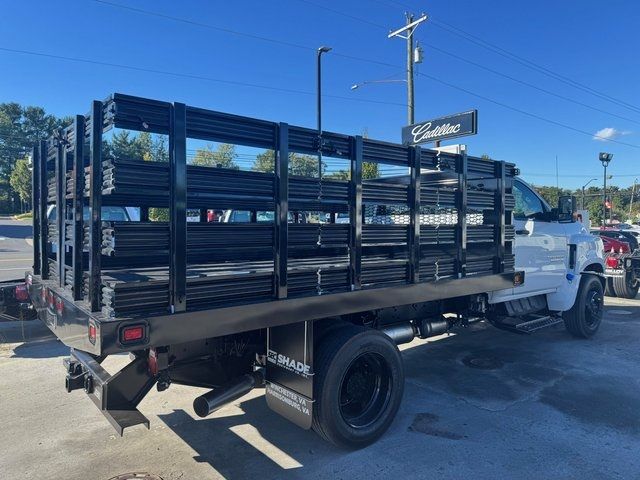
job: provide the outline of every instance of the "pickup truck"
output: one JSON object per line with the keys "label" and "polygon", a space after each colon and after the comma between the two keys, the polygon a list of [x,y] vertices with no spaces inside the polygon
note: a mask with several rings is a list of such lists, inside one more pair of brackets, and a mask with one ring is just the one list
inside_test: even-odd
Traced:
{"label": "pickup truck", "polygon": [[[573,337],[591,338],[602,324],[604,269],[602,241],[575,221],[575,198],[562,197],[553,209],[520,178],[514,164],[471,156],[385,142],[326,131],[319,135],[312,129],[116,93],[103,101],[94,101],[89,114],[74,117],[74,123],[34,146],[34,270],[25,274],[30,298],[40,318],[72,350],[65,362],[67,391],[82,390],[120,434],[126,427],[150,423],[137,406],[151,388],[165,390],[175,383],[211,389],[194,399],[194,413],[203,417],[257,387],[264,387],[268,407],[300,427],[313,430],[333,444],[356,449],[376,441],[390,426],[402,400],[405,368],[397,345],[416,339],[437,336],[482,320],[519,335],[562,323]],[[273,173],[187,165],[187,138],[261,148],[275,152]],[[103,156],[102,135],[114,127],[169,136],[169,163]],[[292,152],[341,158],[350,166],[348,180],[290,175],[288,161]],[[104,221],[101,207],[169,208],[169,221]],[[381,179],[362,179],[364,162],[402,167],[406,173]],[[187,209],[227,211],[225,222],[187,222]],[[131,362],[116,374],[109,374],[101,364],[109,355],[130,352]],[[45,214],[50,204],[70,214],[57,218],[53,237]],[[85,205],[92,214],[83,222]],[[69,248],[50,249],[52,242]]]}

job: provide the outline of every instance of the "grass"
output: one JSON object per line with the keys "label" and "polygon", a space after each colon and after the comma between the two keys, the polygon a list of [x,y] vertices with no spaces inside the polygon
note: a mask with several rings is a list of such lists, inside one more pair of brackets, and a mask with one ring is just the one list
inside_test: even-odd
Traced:
{"label": "grass", "polygon": [[26,213],[14,215],[14,217],[13,218],[17,220],[31,220],[32,218],[32,212],[26,212]]}

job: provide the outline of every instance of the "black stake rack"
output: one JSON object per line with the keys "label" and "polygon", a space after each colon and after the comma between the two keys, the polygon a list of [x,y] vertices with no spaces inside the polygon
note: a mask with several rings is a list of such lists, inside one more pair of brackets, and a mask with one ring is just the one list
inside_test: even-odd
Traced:
{"label": "black stake rack", "polygon": [[[323,155],[346,160],[350,180],[292,176],[288,165],[290,153],[317,155],[317,134],[315,130],[116,93],[103,102],[96,101],[87,115],[74,117],[74,122],[34,148],[34,273],[68,291],[75,301],[107,319],[154,315],[351,292],[361,290],[513,272],[512,179],[517,172],[513,164],[457,154],[451,154],[323,131]],[[274,150],[274,171],[269,173],[187,165],[187,138]],[[169,163],[132,158],[109,158],[102,152],[103,135],[114,128],[168,135]],[[132,222],[102,222],[102,206],[116,206],[169,209],[168,222]],[[254,223],[186,223],[186,209],[248,210],[253,212]],[[385,178],[362,180],[364,162],[407,168],[406,173]],[[300,212],[322,212],[328,220],[322,223],[299,223]],[[255,222],[255,212],[273,212],[273,222]],[[52,204],[58,212],[55,220],[47,216]],[[349,222],[336,223],[338,215]]]}

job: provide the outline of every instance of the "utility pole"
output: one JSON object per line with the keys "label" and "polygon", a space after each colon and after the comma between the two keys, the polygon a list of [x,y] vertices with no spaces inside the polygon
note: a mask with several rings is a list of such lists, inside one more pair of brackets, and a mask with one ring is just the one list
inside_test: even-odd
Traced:
{"label": "utility pole", "polygon": [[638,181],[637,177],[634,181],[632,189],[630,202],[629,211],[629,219],[633,220],[632,219],[632,211],[634,196],[635,192],[635,188]]}
{"label": "utility pole", "polygon": [[415,121],[414,108],[414,62],[415,64],[413,35],[417,26],[428,19],[427,15],[423,14],[415,21],[412,13],[406,13],[406,22],[405,26],[389,33],[388,38],[399,37],[406,40],[407,46],[407,102],[408,110],[407,115],[408,125],[412,125]]}

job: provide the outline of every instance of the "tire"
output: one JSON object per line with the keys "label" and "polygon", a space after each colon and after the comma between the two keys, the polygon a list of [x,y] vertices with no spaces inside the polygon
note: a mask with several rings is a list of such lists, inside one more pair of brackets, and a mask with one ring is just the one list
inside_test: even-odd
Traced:
{"label": "tire", "polygon": [[633,277],[633,272],[626,272],[624,277],[620,276],[613,278],[613,289],[618,297],[629,299],[633,299],[637,296],[639,288],[639,284],[637,280]]}
{"label": "tire", "polygon": [[605,287],[604,292],[606,296],[612,297],[616,297],[616,293],[614,289],[613,281],[613,277],[606,277],[605,282]]}
{"label": "tire", "polygon": [[600,279],[594,275],[584,274],[577,294],[575,302],[572,308],[563,314],[566,329],[575,337],[584,338],[590,338],[596,333],[602,321],[603,315],[603,288]]}
{"label": "tire", "polygon": [[352,449],[362,448],[374,442],[388,429],[396,415],[402,400],[404,385],[404,375],[402,359],[399,350],[393,341],[380,332],[362,327],[350,326],[346,328],[335,329],[316,346],[315,360],[313,430],[326,440],[340,447]]}

